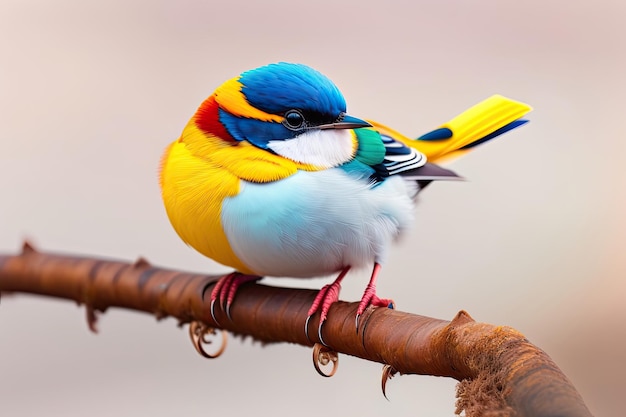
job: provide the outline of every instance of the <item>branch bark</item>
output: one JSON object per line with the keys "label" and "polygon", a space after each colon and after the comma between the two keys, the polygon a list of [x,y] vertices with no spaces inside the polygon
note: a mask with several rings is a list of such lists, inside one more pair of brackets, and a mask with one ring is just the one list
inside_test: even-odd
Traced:
{"label": "branch bark", "polygon": [[[547,354],[532,344],[521,334],[512,328],[475,322],[466,312],[460,311],[450,322],[388,309],[369,309],[364,315],[359,333],[355,333],[354,320],[358,303],[337,302],[332,307],[323,329],[323,339],[334,351],[385,364],[392,373],[446,376],[460,380],[457,391],[457,412],[464,410],[467,416],[500,415],[533,416],[591,416],[578,392]],[[173,316],[181,323],[198,322],[210,328],[217,328],[251,336],[263,342],[287,342],[310,346],[319,340],[317,334],[318,316],[310,321],[308,339],[304,332],[305,317],[317,291],[272,287],[256,284],[246,284],[239,290],[231,309],[232,322],[217,308],[217,323],[211,318],[210,305],[205,296],[220,277],[188,273],[157,268],[142,260],[133,263],[42,253],[25,244],[22,253],[17,255],[0,255],[0,294],[12,292],[37,294],[73,300],[86,305],[88,325],[95,331],[96,313],[114,307],[143,311],[160,317]]]}

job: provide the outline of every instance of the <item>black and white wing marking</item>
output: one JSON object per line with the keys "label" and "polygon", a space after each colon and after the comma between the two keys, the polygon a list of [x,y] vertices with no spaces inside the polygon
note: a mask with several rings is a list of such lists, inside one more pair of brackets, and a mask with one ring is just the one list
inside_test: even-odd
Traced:
{"label": "black and white wing marking", "polygon": [[385,146],[386,153],[382,165],[383,176],[400,175],[407,180],[416,180],[422,188],[434,180],[449,180],[462,179],[457,174],[452,171],[427,162],[426,156],[415,149],[407,146],[389,136],[381,134],[381,137]]}
{"label": "black and white wing marking", "polygon": [[381,134],[381,138],[385,147],[386,152],[384,157],[383,164],[389,176],[409,172],[423,166],[427,163],[426,157],[421,153],[388,136]]}

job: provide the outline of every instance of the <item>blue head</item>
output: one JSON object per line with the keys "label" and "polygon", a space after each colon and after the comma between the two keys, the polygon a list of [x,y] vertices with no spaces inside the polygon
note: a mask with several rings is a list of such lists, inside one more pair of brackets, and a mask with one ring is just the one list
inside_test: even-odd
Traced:
{"label": "blue head", "polygon": [[239,80],[242,85],[242,92],[252,106],[268,113],[280,115],[291,109],[299,109],[327,122],[332,122],[342,113],[346,111],[346,105],[344,97],[334,83],[319,72],[305,65],[288,63],[276,63],[241,73]]}
{"label": "blue head", "polygon": [[317,71],[305,65],[288,63],[276,63],[244,72],[239,76],[226,82],[214,92],[214,102],[218,107],[217,114],[213,113],[230,136],[237,141],[245,140],[263,149],[268,149],[268,142],[272,141],[292,139],[310,130],[345,129],[369,126],[368,122],[346,115],[346,104],[343,96],[334,83]]}

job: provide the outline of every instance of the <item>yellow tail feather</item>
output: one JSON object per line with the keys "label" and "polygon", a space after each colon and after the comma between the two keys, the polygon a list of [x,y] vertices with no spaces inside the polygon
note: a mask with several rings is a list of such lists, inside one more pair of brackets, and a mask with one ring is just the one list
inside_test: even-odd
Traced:
{"label": "yellow tail feather", "polygon": [[409,138],[390,128],[374,121],[368,120],[379,132],[418,150],[424,154],[430,162],[440,162],[444,159],[460,156],[470,149],[463,149],[517,120],[533,109],[528,105],[499,95],[495,95],[472,107],[441,126],[440,129],[449,129],[453,135],[446,138],[431,140],[422,140]]}

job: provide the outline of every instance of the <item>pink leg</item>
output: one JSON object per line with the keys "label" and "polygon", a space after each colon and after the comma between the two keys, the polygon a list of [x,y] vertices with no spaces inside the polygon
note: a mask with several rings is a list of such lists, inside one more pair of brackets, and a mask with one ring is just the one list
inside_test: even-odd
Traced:
{"label": "pink leg", "polygon": [[394,308],[395,305],[392,299],[381,299],[376,294],[376,279],[381,268],[381,264],[375,263],[370,280],[365,290],[362,298],[357,310],[356,321],[357,332],[358,331],[359,319],[367,307],[371,305],[378,307],[383,307]]}
{"label": "pink leg", "polygon": [[319,310],[321,303],[321,311],[320,322],[325,321],[331,305],[338,300],[341,287],[341,282],[351,267],[345,267],[337,278],[330,284],[326,285],[319,291],[308,312],[309,317]]}
{"label": "pink leg", "polygon": [[329,309],[334,302],[338,301],[341,288],[341,282],[350,269],[350,266],[344,268],[336,279],[330,284],[326,285],[318,292],[307,314],[307,318],[305,324],[305,333],[308,339],[308,324],[312,316],[321,308],[320,315],[320,319],[318,331],[319,339],[323,341],[321,337],[321,327],[327,317]]}
{"label": "pink leg", "polygon": [[236,292],[241,285],[247,282],[259,280],[262,277],[250,275],[245,275],[238,272],[234,272],[219,279],[219,280],[212,291],[211,296],[211,315],[214,321],[218,323],[214,313],[214,307],[216,302],[225,304],[223,307],[227,314],[228,318],[232,321],[230,314],[230,308],[235,297]]}

